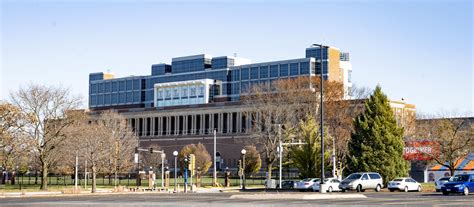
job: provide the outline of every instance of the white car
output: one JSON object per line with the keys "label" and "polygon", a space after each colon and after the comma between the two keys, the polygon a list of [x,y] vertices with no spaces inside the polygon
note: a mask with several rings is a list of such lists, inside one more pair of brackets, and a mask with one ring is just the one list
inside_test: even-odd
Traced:
{"label": "white car", "polygon": [[410,191],[414,191],[421,192],[421,184],[419,183],[413,179],[408,177],[404,177],[400,178],[397,178],[393,180],[388,183],[388,188],[390,192],[394,192],[396,190],[407,192]]}
{"label": "white car", "polygon": [[444,176],[446,177],[442,177],[435,181],[434,183],[436,191],[437,192],[441,192],[441,188],[443,185],[444,184],[448,182],[449,182],[449,181],[451,177],[449,176]]}
{"label": "white car", "polygon": [[[326,178],[324,181],[324,182],[327,186],[327,192],[329,192],[342,191],[339,188],[340,181],[336,178]],[[315,191],[319,191],[320,189],[320,182],[316,182],[312,187],[314,192]]]}
{"label": "white car", "polygon": [[312,187],[314,183],[319,183],[320,181],[320,179],[318,178],[309,178],[302,180],[296,183],[296,187],[295,188],[301,191],[313,190],[312,189]]}

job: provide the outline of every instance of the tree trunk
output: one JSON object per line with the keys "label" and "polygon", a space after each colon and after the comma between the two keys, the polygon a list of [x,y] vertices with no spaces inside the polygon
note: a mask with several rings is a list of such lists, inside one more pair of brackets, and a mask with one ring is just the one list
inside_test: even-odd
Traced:
{"label": "tree trunk", "polygon": [[96,193],[96,166],[92,166],[92,193]]}
{"label": "tree trunk", "polygon": [[44,162],[42,162],[42,172],[41,185],[40,190],[47,191],[48,189],[48,168],[46,163]]}
{"label": "tree trunk", "polygon": [[269,164],[268,163],[267,168],[268,175],[267,179],[271,179],[272,177],[272,169],[273,163]]}
{"label": "tree trunk", "polygon": [[451,172],[450,176],[454,176],[455,170],[454,166],[451,166],[450,168],[449,166],[450,174]]}

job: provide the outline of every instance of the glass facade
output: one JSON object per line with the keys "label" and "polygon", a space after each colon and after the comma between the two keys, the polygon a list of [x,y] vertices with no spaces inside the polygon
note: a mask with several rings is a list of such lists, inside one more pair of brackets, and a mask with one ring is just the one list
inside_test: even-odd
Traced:
{"label": "glass facade", "polygon": [[[232,58],[227,56],[212,58],[205,55],[200,55],[176,58],[173,58],[171,66],[165,63],[151,65],[151,75],[145,76],[134,76],[122,78],[110,79],[106,79],[104,73],[91,73],[89,76],[89,108],[110,108],[133,105],[133,107],[156,107],[176,105],[186,105],[202,103],[201,88],[185,87],[180,87],[155,91],[155,85],[158,84],[208,79],[213,80],[214,84],[219,83],[218,86],[211,85],[204,90],[211,90],[219,89],[219,93],[210,93],[208,98],[229,97],[233,101],[238,101],[241,95],[247,93],[250,88],[258,84],[264,84],[269,87],[273,87],[275,81],[283,78],[303,76],[318,75],[320,66],[316,62],[320,55],[319,49],[308,48],[306,51],[306,58],[240,65]],[[326,60],[324,66],[325,77],[327,77],[327,62]],[[327,52],[323,52],[323,57],[327,57]]]}

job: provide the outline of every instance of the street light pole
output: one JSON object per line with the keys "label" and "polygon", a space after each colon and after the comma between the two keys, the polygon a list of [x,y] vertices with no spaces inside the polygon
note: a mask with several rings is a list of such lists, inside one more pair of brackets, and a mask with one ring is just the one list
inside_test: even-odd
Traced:
{"label": "street light pole", "polygon": [[174,162],[174,186],[175,190],[173,191],[177,192],[177,159],[178,151],[174,151],[173,154],[175,159]]}
{"label": "street light pole", "polygon": [[246,184],[245,173],[245,157],[246,151],[247,150],[243,149],[241,151],[243,157],[242,160],[242,169],[243,181],[243,185],[242,189],[245,190],[246,188],[245,189]]}
{"label": "street light pole", "polygon": [[[320,123],[321,143],[321,163],[320,188],[322,188],[324,183],[324,150],[324,137],[323,118],[324,109],[323,96],[323,92],[324,92],[323,88],[324,84],[323,83],[324,76],[323,51],[323,47],[326,48],[328,47],[321,44],[313,44],[314,46],[318,46],[320,51],[320,56],[319,60],[320,66]],[[320,192],[324,191],[325,190],[320,190]]]}

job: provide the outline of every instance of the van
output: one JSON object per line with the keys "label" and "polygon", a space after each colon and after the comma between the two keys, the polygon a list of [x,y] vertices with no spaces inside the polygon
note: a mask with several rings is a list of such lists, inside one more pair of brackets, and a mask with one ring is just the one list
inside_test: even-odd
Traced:
{"label": "van", "polygon": [[373,189],[377,192],[379,192],[382,188],[383,184],[383,180],[379,173],[371,172],[359,172],[357,173],[353,173],[348,176],[339,184],[339,187],[343,193],[347,190],[355,190],[358,192],[363,192],[367,189]]}

